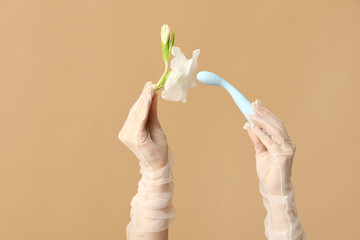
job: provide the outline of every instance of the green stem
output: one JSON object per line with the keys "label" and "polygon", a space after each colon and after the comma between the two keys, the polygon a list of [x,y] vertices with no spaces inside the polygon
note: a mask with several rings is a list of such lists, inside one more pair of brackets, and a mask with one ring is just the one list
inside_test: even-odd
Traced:
{"label": "green stem", "polygon": [[160,88],[163,87],[166,73],[167,73],[168,69],[168,62],[165,62],[165,70],[162,76],[157,83],[156,88],[156,90],[162,89]]}

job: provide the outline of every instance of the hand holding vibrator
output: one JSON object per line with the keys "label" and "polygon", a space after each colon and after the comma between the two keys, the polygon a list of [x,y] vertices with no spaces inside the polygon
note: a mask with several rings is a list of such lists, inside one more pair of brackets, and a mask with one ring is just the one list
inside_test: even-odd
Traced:
{"label": "hand holding vibrator", "polygon": [[294,189],[291,182],[291,170],[295,149],[295,145],[290,138],[281,120],[264,107],[258,99],[252,104],[236,89],[229,83],[214,73],[203,71],[197,74],[197,79],[204,84],[220,86],[224,87],[229,93],[243,114],[252,125],[246,123],[244,127],[248,132],[250,137],[254,144],[256,152],[256,166],[259,179],[259,185],[264,205],[267,211],[267,215],[265,221],[265,233],[268,240],[306,240],[307,238],[297,215],[296,205],[294,199]]}
{"label": "hand holding vibrator", "polygon": [[251,122],[252,121],[248,118],[248,114],[255,114],[252,108],[252,106],[250,102],[245,96],[229,83],[225,80],[219,76],[211,72],[206,71],[202,71],[197,74],[197,78],[200,82],[205,84],[210,85],[220,86],[226,89],[227,91],[231,96],[240,110],[249,122]]}
{"label": "hand holding vibrator", "polygon": [[[250,114],[249,117],[254,123],[252,127],[247,122],[244,127],[248,132],[250,138],[254,145],[256,154],[256,166],[259,182],[260,192],[263,197],[263,202],[268,214],[265,220],[265,234],[269,240],[306,240],[307,238],[299,219],[294,198],[295,192],[291,179],[292,168],[295,151],[295,144],[289,136],[282,121],[269,110],[263,106],[258,99],[252,104],[256,115]],[[272,135],[265,134],[264,130]]]}

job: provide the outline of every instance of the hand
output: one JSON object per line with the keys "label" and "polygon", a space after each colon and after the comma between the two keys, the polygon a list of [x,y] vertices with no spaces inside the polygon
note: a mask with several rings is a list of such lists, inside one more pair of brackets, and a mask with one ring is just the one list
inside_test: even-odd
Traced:
{"label": "hand", "polygon": [[166,165],[168,156],[168,146],[166,137],[160,125],[157,115],[157,102],[156,85],[151,82],[147,82],[140,96],[131,109],[130,109],[129,114],[118,136],[119,140],[125,144],[137,157],[140,161],[140,165],[150,170],[155,171]]}
{"label": "hand", "polygon": [[254,111],[257,115],[250,114],[249,117],[253,124],[245,124],[244,128],[247,129],[249,136],[255,146],[256,156],[256,163],[258,176],[260,180],[264,185],[266,192],[271,195],[284,196],[288,194],[292,189],[291,180],[291,174],[292,164],[296,148],[295,144],[290,138],[281,120],[263,106],[259,100],[256,100],[252,105]]}

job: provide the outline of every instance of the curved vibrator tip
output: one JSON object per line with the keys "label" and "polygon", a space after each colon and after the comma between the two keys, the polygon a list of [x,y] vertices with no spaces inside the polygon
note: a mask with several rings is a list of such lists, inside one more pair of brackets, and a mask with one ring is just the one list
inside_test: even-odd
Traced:
{"label": "curved vibrator tip", "polygon": [[228,82],[216,74],[211,72],[206,71],[202,71],[197,74],[197,78],[199,82],[209,85],[221,86],[222,87],[226,89],[227,91],[232,97],[234,101],[243,114],[247,119],[250,123],[251,121],[248,117],[249,112],[250,113],[255,114],[250,103],[247,98]]}
{"label": "curved vibrator tip", "polygon": [[202,71],[197,74],[197,78],[199,82],[210,85],[216,85],[221,86],[223,81],[225,80],[221,78],[221,77],[214,73],[206,71]]}

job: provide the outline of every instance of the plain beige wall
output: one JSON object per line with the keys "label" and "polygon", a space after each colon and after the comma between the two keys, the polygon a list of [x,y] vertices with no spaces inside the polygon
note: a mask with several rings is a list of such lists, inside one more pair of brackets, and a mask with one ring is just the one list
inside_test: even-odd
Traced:
{"label": "plain beige wall", "polygon": [[[125,146],[118,141],[117,135],[131,107],[147,81],[157,82],[163,71],[159,31],[163,23],[169,24],[176,32],[175,45],[180,46],[189,58],[194,49],[201,48],[198,70],[214,71],[232,83],[253,101],[257,98],[282,119],[298,148],[294,163],[293,180],[296,190],[296,200],[301,221],[310,239],[360,239],[360,175],[359,146],[360,96],[360,1],[209,1],[205,0],[157,1],[86,0],[52,1],[47,0],[19,1],[2,0],[0,4],[0,226],[0,240],[60,240],[125,239],[125,226],[129,222],[130,202],[135,193],[140,175],[137,160]],[[224,89],[199,84],[191,90],[186,104],[169,102],[159,99],[159,116],[175,156],[175,191],[174,202],[178,216],[170,231],[170,240],[265,239],[263,223],[265,214],[258,188],[253,147],[243,127],[245,120]]]}

